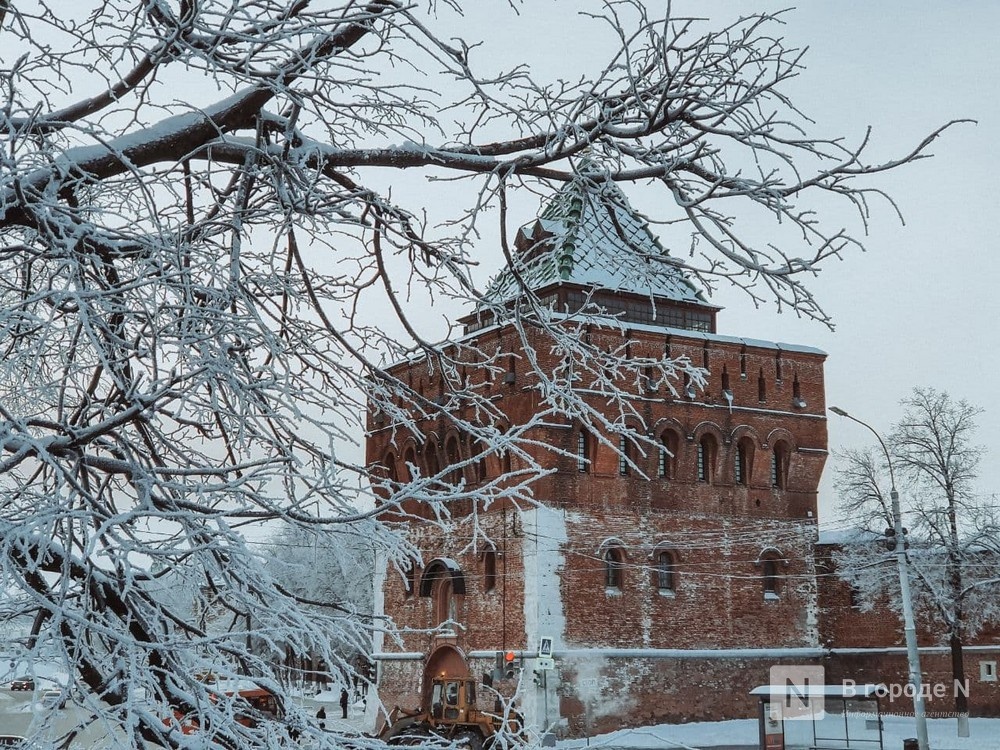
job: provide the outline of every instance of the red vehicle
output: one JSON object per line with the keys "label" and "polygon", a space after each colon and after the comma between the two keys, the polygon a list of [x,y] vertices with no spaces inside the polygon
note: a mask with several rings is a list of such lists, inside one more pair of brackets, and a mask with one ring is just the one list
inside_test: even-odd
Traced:
{"label": "red vehicle", "polygon": [[[226,691],[226,696],[235,696],[236,708],[236,721],[247,727],[254,727],[259,718],[282,718],[282,713],[276,697],[267,690],[259,688],[252,688],[234,692]],[[164,719],[164,723],[169,725],[173,721],[179,723],[184,734],[192,734],[200,730],[200,724],[197,718],[175,710],[173,719]]]}

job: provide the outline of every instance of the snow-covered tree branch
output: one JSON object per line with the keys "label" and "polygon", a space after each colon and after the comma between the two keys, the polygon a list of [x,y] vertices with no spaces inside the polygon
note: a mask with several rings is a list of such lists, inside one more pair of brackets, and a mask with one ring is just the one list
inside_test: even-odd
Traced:
{"label": "snow-covered tree branch", "polygon": [[[1000,590],[1000,559],[997,541],[1000,537],[1000,517],[995,498],[977,495],[974,487],[982,449],[973,442],[980,408],[931,388],[916,388],[902,403],[904,414],[887,439],[903,505],[908,561],[915,581],[914,592],[923,614],[942,626],[938,629],[951,648],[953,679],[965,680],[963,643],[987,625],[1000,621],[997,595]],[[898,607],[899,585],[895,578],[894,555],[887,551],[882,529],[893,527],[887,511],[887,467],[881,451],[849,451],[843,457],[837,475],[842,510],[860,525],[856,541],[845,546],[836,557],[839,572],[863,595],[866,607],[885,601]],[[956,712],[967,715],[966,695],[956,691]],[[889,548],[901,540],[889,539]]]}
{"label": "snow-covered tree branch", "polygon": [[[172,716],[194,714],[224,747],[280,747],[293,735],[336,746],[291,700],[279,667],[288,644],[335,665],[337,646],[391,625],[351,614],[336,601],[303,608],[313,593],[286,587],[246,537],[279,520],[329,546],[354,534],[403,572],[415,552],[383,516],[407,501],[423,502],[429,522],[447,524],[457,499],[482,507],[503,497],[530,504],[532,480],[545,472],[526,449],[532,425],[505,425],[482,382],[504,370],[494,351],[462,343],[438,347],[442,332],[427,321],[426,304],[443,297],[516,319],[543,404],[536,421],[560,411],[619,432],[632,411],[624,395],[642,375],[671,386],[686,372],[696,387],[704,374],[689,362],[603,351],[537,301],[515,310],[482,294],[474,276],[476,242],[494,208],[501,219],[495,233],[509,258],[507,197],[572,181],[593,202],[614,202],[614,184],[645,181],[662,190],[665,220],[685,224],[685,248],[651,257],[626,245],[618,264],[739,284],[751,295],[828,323],[806,283],[824,261],[858,247],[874,198],[893,201],[878,188],[878,175],[924,157],[947,124],[901,153],[871,158],[866,135],[854,143],[810,136],[812,125],[782,90],[803,68],[803,53],[782,41],[780,15],[755,15],[716,31],[693,19],[652,17],[640,1],[587,3],[588,19],[613,51],[576,82],[548,81],[544,70],[493,70],[472,39],[455,40],[448,30],[459,4],[288,0],[109,0],[60,4],[0,1],[0,476],[0,575],[11,602],[2,617],[32,617],[34,653],[58,654],[86,711],[78,731],[99,723],[116,747],[182,747],[196,742]],[[367,412],[384,416],[403,435],[431,416],[454,426],[482,451],[406,477],[385,476],[343,456],[342,446],[361,440]],[[384,186],[404,169],[465,181],[472,204],[436,226]],[[204,664],[223,677],[248,678],[279,696],[286,718],[240,724],[223,687],[196,678]],[[505,480],[472,486],[455,470],[501,454],[518,458]],[[392,376],[387,363],[421,358],[439,378],[439,396]],[[216,608],[225,627],[206,627],[177,596],[163,595],[179,579],[200,603]],[[525,332],[542,329],[566,362],[556,374],[539,365]],[[777,234],[763,239],[744,232],[737,217],[746,210],[772,218]],[[856,230],[820,218],[830,198],[858,211]],[[622,419],[596,412],[573,388],[582,383],[605,394]],[[40,734],[34,746],[57,746]]]}

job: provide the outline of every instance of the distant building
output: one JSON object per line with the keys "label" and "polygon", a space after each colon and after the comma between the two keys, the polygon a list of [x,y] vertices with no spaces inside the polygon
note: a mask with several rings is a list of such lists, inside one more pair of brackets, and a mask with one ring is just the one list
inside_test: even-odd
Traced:
{"label": "distant building", "polygon": [[[434,635],[409,632],[401,645],[377,643],[379,695],[386,706],[417,707],[424,676],[444,670],[480,676],[493,670],[496,651],[515,650],[524,667],[521,709],[531,726],[573,736],[657,722],[753,716],[750,688],[767,683],[770,666],[831,660],[823,610],[839,593],[838,583],[822,591],[815,556],[818,487],[827,454],[823,365],[826,354],[814,348],[719,334],[716,327],[717,307],[708,303],[681,271],[662,266],[665,253],[644,220],[613,187],[600,204],[570,183],[553,198],[538,220],[520,230],[516,242],[520,280],[556,313],[571,315],[589,301],[617,317],[616,325],[588,325],[582,334],[602,349],[627,348],[631,356],[684,356],[711,373],[703,390],[678,382],[676,396],[653,376],[621,383],[656,447],[637,450],[624,440],[625,461],[611,446],[619,440],[563,419],[536,426],[529,436],[542,447],[527,447],[539,463],[556,471],[534,484],[534,495],[545,508],[518,509],[500,503],[471,515],[471,507],[453,506],[454,528],[449,535],[419,521],[422,510],[413,504],[409,538],[421,551],[425,567],[402,574],[389,567],[377,581],[376,605],[400,627],[424,631],[447,621],[459,624]],[[425,476],[466,457],[465,482],[489,482],[519,468],[516,456],[475,458],[482,450],[443,420],[424,420],[419,436],[401,433],[380,414],[369,414],[368,463],[381,465],[389,478],[405,479],[411,465]],[[512,325],[481,311],[466,317],[464,341],[509,354],[507,372],[488,385],[494,403],[511,425],[525,424],[539,411],[539,398]],[[430,400],[447,397],[441,377],[423,364],[401,363],[391,371]],[[488,294],[514,307],[522,287],[509,270],[494,281]],[[531,342],[541,367],[554,370],[564,364],[538,331]],[[648,253],[649,267],[622,266],[622,243]],[[541,639],[550,639],[554,669],[536,673]],[[582,396],[600,410],[605,397],[580,387]],[[483,378],[481,370],[470,368],[470,377]]]}

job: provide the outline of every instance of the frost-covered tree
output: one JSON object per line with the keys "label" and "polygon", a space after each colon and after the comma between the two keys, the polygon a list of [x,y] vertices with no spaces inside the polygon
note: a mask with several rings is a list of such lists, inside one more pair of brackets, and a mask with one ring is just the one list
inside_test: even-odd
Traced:
{"label": "frost-covered tree", "polygon": [[[392,0],[88,0],[54,5],[35,0],[0,0],[0,482],[0,582],[34,619],[38,650],[61,658],[90,732],[98,725],[116,747],[177,747],[202,741],[163,717],[194,712],[224,747],[281,747],[292,730],[326,748],[337,744],[291,701],[276,672],[286,642],[329,658],[334,643],[364,638],[374,624],[336,610],[303,609],[301,593],[284,588],[243,533],[247,526],[279,521],[318,535],[362,534],[401,571],[414,551],[380,517],[404,500],[423,502],[429,522],[445,523],[455,497],[483,506],[503,496],[530,503],[530,481],[543,470],[522,450],[517,477],[477,488],[454,482],[453,466],[409,478],[373,476],[341,449],[361,437],[368,407],[392,419],[402,432],[430,414],[452,422],[487,452],[518,452],[526,427],[500,430],[489,396],[460,375],[462,367],[502,371],[492,352],[434,345],[447,332],[428,322],[427,302],[447,299],[509,314],[477,291],[475,242],[487,229],[510,261],[508,203],[572,180],[591,201],[615,200],[610,185],[642,181],[662,191],[663,214],[684,252],[652,256],[624,249],[616,263],[654,277],[683,270],[710,289],[721,279],[803,315],[827,321],[805,282],[823,261],[861,245],[854,231],[822,217],[840,202],[854,209],[862,226],[879,191],[877,175],[923,157],[940,129],[902,153],[872,159],[867,140],[824,139],[786,96],[787,81],[803,72],[801,51],[783,42],[779,17],[756,14],[715,30],[693,19],[652,17],[638,0],[586,3],[591,67],[575,81],[549,80],[545,70],[499,69],[473,38],[455,38],[459,1],[408,4]],[[541,328],[577,365],[573,376],[604,387],[611,403],[628,408],[611,373],[701,376],[687,361],[622,361],[627,352],[596,351],[531,299],[513,314],[520,329]],[[205,658],[276,693],[288,716],[249,727],[235,721],[223,688],[197,679],[195,665]],[[593,411],[562,381],[535,367],[543,404],[614,431],[624,424]],[[219,630],[204,627],[161,594],[171,575],[180,575],[232,624]],[[383,367],[402,358],[426,359],[447,383],[447,399],[428,399]],[[429,224],[422,205],[454,178],[464,178],[468,207],[455,206],[443,224]],[[388,187],[404,169],[434,177],[411,204]],[[745,232],[742,220],[755,213],[773,223],[766,233]],[[459,420],[456,402],[477,418]],[[54,744],[39,734],[33,747]]]}
{"label": "frost-covered tree", "polygon": [[[975,442],[976,418],[982,409],[932,388],[917,388],[901,402],[904,412],[886,439],[900,493],[907,532],[905,542],[918,610],[938,624],[950,648],[953,679],[964,685],[963,643],[987,625],[1000,622],[1000,508],[995,497],[985,498],[977,493],[975,483],[982,450]],[[882,451],[845,451],[836,478],[843,514],[855,520],[862,532],[836,556],[838,570],[862,594],[863,607],[870,608],[880,601],[899,602],[899,589],[892,538],[887,542],[882,532],[892,528],[889,474]],[[967,697],[963,691],[955,691],[955,708],[959,717],[968,715]]]}
{"label": "frost-covered tree", "polygon": [[[268,559],[268,566],[278,585],[307,609],[326,615],[373,623],[373,588],[376,559],[375,548],[362,524],[350,524],[323,534],[300,525],[288,525],[259,545]],[[371,651],[371,640],[365,631],[358,633],[363,637],[345,640],[344,636],[354,631],[349,628],[338,628],[332,634],[334,641],[331,645],[339,658],[337,662],[325,666],[334,676],[351,671],[354,665],[367,660]],[[286,659],[306,660],[313,656],[308,652],[297,652],[293,642],[286,645]]]}

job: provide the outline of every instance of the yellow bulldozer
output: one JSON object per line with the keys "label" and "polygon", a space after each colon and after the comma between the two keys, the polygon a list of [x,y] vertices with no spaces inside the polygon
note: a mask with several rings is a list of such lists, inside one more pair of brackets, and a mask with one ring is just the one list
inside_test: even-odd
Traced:
{"label": "yellow bulldozer", "polygon": [[476,682],[469,678],[456,678],[442,675],[433,678],[430,693],[430,706],[414,711],[394,708],[379,736],[389,744],[400,745],[431,745],[436,739],[452,742],[468,750],[489,750],[500,733],[505,732],[507,740],[517,742],[524,740],[523,725],[520,715],[514,713],[505,719],[501,714],[499,702],[493,714],[476,708]]}

